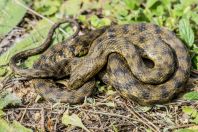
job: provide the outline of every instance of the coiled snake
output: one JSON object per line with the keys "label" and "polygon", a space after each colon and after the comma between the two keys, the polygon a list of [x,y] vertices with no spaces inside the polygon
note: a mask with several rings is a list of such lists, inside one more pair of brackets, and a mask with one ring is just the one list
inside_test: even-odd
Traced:
{"label": "coiled snake", "polygon": [[[156,25],[147,23],[117,25],[106,27],[96,30],[90,32],[80,36],[78,35],[78,31],[68,40],[54,46],[46,50],[49,46],[54,31],[61,23],[68,22],[63,20],[54,25],[49,32],[48,37],[40,47],[33,49],[21,52],[13,56],[10,61],[10,67],[15,73],[32,79],[32,84],[41,95],[46,99],[52,101],[58,101],[70,103],[77,103],[83,100],[85,96],[89,96],[95,87],[95,79],[96,75],[105,83],[114,87],[124,97],[135,100],[142,105],[167,102],[177,93],[184,90],[184,86],[188,79],[190,74],[190,58],[186,48],[173,32],[167,30]],[[35,62],[32,69],[24,69],[16,64],[20,60],[36,54],[43,53],[41,52],[45,51],[37,62]],[[64,88],[59,82],[59,80],[64,81]],[[152,62],[152,65],[148,65],[145,60]],[[83,56],[79,57],[81,53]],[[74,21],[69,21],[75,23]]]}

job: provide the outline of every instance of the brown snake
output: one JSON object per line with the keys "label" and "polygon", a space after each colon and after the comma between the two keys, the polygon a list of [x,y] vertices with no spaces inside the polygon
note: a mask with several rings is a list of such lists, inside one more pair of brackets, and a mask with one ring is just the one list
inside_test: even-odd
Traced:
{"label": "brown snake", "polygon": [[[95,87],[95,79],[96,74],[105,84],[111,85],[125,97],[132,99],[143,105],[147,105],[157,103],[161,103],[169,101],[176,94],[184,90],[184,86],[188,79],[190,74],[190,68],[191,64],[189,54],[186,48],[173,32],[167,30],[156,25],[147,23],[117,25],[106,27],[96,30],[90,32],[80,36],[78,35],[78,31],[68,40],[54,46],[48,49],[53,33],[58,26],[66,21],[62,21],[55,24],[51,29],[45,42],[41,46],[31,50],[23,51],[13,56],[10,61],[10,67],[15,73],[32,79],[32,83],[36,89],[45,99],[53,101],[58,101],[70,103],[78,103],[83,100],[85,96],[89,96]],[[20,60],[42,52],[45,51],[37,62],[35,62],[32,69],[23,69],[16,64]],[[145,62],[146,59],[152,61],[153,65],[149,67]],[[60,80],[64,81],[65,89],[58,81]],[[79,57],[80,53],[84,56]],[[68,21],[75,23],[74,21]]]}

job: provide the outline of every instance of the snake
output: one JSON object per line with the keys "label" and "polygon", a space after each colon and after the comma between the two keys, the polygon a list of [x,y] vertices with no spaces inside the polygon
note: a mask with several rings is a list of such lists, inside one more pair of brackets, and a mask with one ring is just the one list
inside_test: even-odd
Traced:
{"label": "snake", "polygon": [[[82,35],[79,35],[79,27],[78,23],[72,20],[61,20],[53,25],[50,30],[46,39],[42,45],[33,49],[23,51],[18,53],[11,57],[9,65],[14,73],[24,77],[30,78],[33,86],[36,90],[44,99],[55,102],[61,102],[73,104],[82,102],[84,98],[90,96],[96,87],[96,78],[99,78],[102,82],[115,88],[122,97],[135,101],[141,105],[149,105],[165,103],[169,101],[179,93],[185,90],[185,85],[189,78],[190,74],[191,60],[188,50],[181,40],[176,37],[175,33],[163,27],[150,23],[136,23],[120,25],[112,25],[93,30]],[[67,40],[50,47],[54,31],[60,25],[66,22],[74,23],[78,28],[76,32]],[[34,63],[32,68],[26,69],[20,66],[18,62],[36,54],[41,54],[39,59]]]}

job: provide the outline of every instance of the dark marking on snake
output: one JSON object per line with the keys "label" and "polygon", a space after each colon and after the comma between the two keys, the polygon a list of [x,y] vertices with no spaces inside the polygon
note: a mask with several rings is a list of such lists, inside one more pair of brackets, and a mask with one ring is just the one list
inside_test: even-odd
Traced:
{"label": "dark marking on snake", "polygon": [[140,43],[144,43],[145,39],[145,37],[143,36],[139,36],[139,41]]}
{"label": "dark marking on snake", "polygon": [[145,23],[141,23],[138,27],[138,29],[141,33],[142,32],[146,30],[146,24]]}
{"label": "dark marking on snake", "polygon": [[36,86],[39,88],[46,86],[45,85],[45,83],[43,82],[39,82],[39,84],[38,82]]}
{"label": "dark marking on snake", "polygon": [[124,28],[122,28],[124,33],[128,33],[129,31],[128,24],[127,24],[122,27]]}
{"label": "dark marking on snake", "polygon": [[161,91],[161,95],[162,99],[165,98],[167,98],[169,95],[169,93],[164,86],[163,88],[162,86]]}
{"label": "dark marking on snake", "polygon": [[64,54],[62,50],[60,50],[59,52],[58,50],[58,55],[61,56],[65,55]]}
{"label": "dark marking on snake", "polygon": [[111,39],[116,37],[115,30],[112,28],[111,27],[108,31],[108,37]]}
{"label": "dark marking on snake", "polygon": [[147,91],[143,90],[142,93],[142,97],[145,99],[149,99],[150,97],[150,93]]}
{"label": "dark marking on snake", "polygon": [[156,25],[154,25],[155,33],[158,34],[162,33],[162,31],[160,27]]}

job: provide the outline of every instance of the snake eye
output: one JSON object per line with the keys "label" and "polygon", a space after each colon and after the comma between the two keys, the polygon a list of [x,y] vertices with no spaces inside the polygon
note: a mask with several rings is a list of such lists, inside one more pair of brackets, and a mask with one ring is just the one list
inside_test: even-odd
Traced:
{"label": "snake eye", "polygon": [[145,65],[149,68],[153,68],[155,65],[153,61],[151,59],[142,57],[142,59]]}

